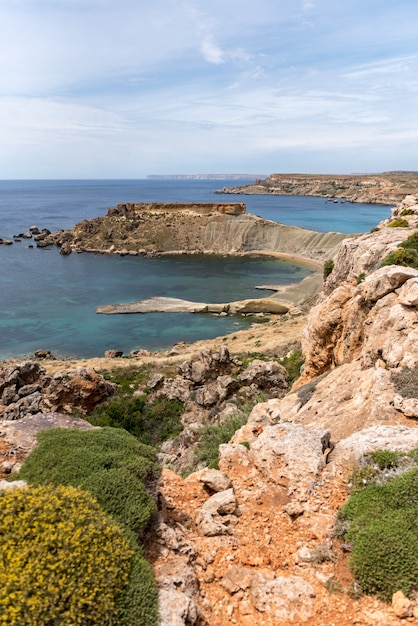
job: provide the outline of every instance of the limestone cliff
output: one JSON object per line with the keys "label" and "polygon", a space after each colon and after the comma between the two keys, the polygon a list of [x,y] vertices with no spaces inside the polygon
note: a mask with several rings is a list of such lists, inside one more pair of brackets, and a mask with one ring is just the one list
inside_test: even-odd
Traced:
{"label": "limestone cliff", "polygon": [[409,194],[418,195],[418,172],[388,172],[380,174],[354,175],[316,175],[294,174],[273,174],[264,180],[258,180],[254,183],[232,188],[224,188],[218,193],[241,194],[264,194],[321,196],[331,198],[342,198],[351,202],[392,204],[400,201],[405,196]]}
{"label": "limestone cliff", "polygon": [[152,204],[123,204],[109,210],[107,216],[82,221],[71,229],[46,236],[37,242],[42,246],[53,244],[59,245],[63,254],[73,251],[88,251],[118,254],[160,254],[193,253],[218,254],[242,254],[254,252],[280,253],[318,261],[322,261],[332,256],[345,236],[339,233],[321,233],[276,223],[245,213],[245,204],[188,204],[184,205]]}

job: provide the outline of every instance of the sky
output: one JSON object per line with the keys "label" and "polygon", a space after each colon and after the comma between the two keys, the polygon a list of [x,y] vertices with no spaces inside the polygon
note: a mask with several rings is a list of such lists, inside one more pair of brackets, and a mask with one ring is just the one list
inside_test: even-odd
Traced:
{"label": "sky", "polygon": [[343,174],[418,169],[418,1],[412,0],[183,0],[0,0],[0,179],[109,178],[143,178],[151,174],[247,173],[259,175],[284,172]]}

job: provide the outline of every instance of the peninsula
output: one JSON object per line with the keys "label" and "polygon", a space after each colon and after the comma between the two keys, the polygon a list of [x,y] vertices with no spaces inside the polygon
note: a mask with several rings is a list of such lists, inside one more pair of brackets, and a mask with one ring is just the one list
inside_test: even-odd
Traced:
{"label": "peninsula", "polygon": [[[302,262],[317,270],[321,269],[324,262],[336,253],[341,243],[347,236],[340,233],[320,233],[274,222],[246,213],[245,203],[129,203],[110,208],[106,216],[82,221],[71,229],[43,236],[37,242],[38,246],[58,245],[62,254],[69,254],[73,251],[137,256],[142,255],[151,256],[181,254],[214,254],[231,255],[264,254]],[[269,285],[260,287],[277,292],[270,297],[217,305],[206,303],[195,303],[161,298],[121,305],[117,304],[99,306],[97,313],[144,313],[154,311],[214,312],[231,314],[264,313],[284,313],[321,289],[322,273],[318,271],[299,285],[284,287]]]}

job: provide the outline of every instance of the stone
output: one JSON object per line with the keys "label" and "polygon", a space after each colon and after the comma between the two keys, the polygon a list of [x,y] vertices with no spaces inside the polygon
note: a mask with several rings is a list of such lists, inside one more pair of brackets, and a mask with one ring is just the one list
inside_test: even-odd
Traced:
{"label": "stone", "polygon": [[411,278],[405,282],[399,290],[398,293],[399,302],[405,306],[411,306],[418,307],[418,278]]}
{"label": "stone", "polygon": [[351,466],[359,464],[363,456],[377,449],[385,449],[406,452],[418,446],[418,428],[403,426],[405,425],[375,425],[365,429],[355,432],[351,435],[337,443],[332,453],[332,460],[334,464],[339,464],[347,466]]}
{"label": "stone", "polygon": [[9,482],[9,481],[4,480],[0,480],[0,491],[4,491],[18,488],[22,488],[27,487],[27,482],[23,480],[18,480]]}
{"label": "stone", "polygon": [[211,491],[216,492],[221,492],[230,489],[232,485],[231,481],[227,474],[218,470],[214,469],[204,469],[195,474],[197,478],[207,486]]}
{"label": "stone", "polygon": [[393,594],[392,599],[392,607],[397,617],[401,618],[405,618],[413,616],[413,605],[411,601],[399,590]]}
{"label": "stone", "polygon": [[198,624],[200,614],[196,602],[188,595],[174,589],[161,589],[159,592],[159,604],[160,626],[194,626]]}
{"label": "stone", "polygon": [[418,275],[418,270],[408,267],[403,267],[395,265],[383,267],[378,269],[368,276],[359,284],[359,291],[363,298],[368,301],[375,302],[383,297],[399,288],[411,279],[417,279]]}
{"label": "stone", "polygon": [[200,533],[205,536],[211,536],[224,535],[229,533],[229,529],[225,522],[227,519],[220,520],[224,517],[235,512],[237,507],[237,503],[235,497],[233,489],[230,489],[217,493],[212,496],[206,501],[201,509],[197,511],[196,518],[197,527]]}
{"label": "stone", "polygon": [[241,590],[246,591],[251,585],[254,574],[251,569],[234,565],[230,565],[223,577],[221,583],[222,586],[231,596]]}
{"label": "stone", "polygon": [[123,351],[118,350],[114,349],[109,349],[111,350],[106,350],[104,354],[105,358],[119,358],[123,356]]}
{"label": "stone", "polygon": [[257,610],[268,615],[279,623],[279,621],[291,621],[306,622],[313,616],[314,610],[314,602],[315,592],[313,586],[302,578],[297,576],[282,577],[272,578],[262,573],[256,573],[253,578],[250,590],[250,598],[252,603]]}
{"label": "stone", "polygon": [[274,386],[275,388],[287,389],[288,383],[288,375],[286,369],[275,361],[265,361],[257,359],[254,359],[243,372],[238,375],[238,379],[243,383],[247,385],[254,383],[261,388]]}
{"label": "stone", "polygon": [[294,500],[305,501],[312,486],[325,465],[324,451],[329,447],[330,432],[326,430],[308,430],[297,424],[286,423],[265,427],[260,436],[251,445],[249,455],[255,466],[266,479],[278,485],[285,485],[289,496]]}

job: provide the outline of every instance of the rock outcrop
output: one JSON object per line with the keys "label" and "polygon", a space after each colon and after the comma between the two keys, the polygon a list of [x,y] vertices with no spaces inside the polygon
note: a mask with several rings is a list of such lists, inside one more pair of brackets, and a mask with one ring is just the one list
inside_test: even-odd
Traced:
{"label": "rock outcrop", "polygon": [[5,365],[0,368],[0,420],[17,420],[28,415],[34,415],[38,413],[53,412],[69,413],[75,408],[85,413],[92,411],[95,406],[110,396],[114,391],[114,385],[106,381],[103,377],[92,370],[80,367],[70,372],[58,372],[53,377],[46,375],[46,370],[34,361],[26,361],[19,364]]}
{"label": "rock outcrop", "polygon": [[273,222],[245,213],[245,205],[179,205],[174,208],[170,205],[144,204],[131,204],[109,209],[107,216],[82,221],[70,230],[57,232],[38,240],[38,244],[65,246],[65,251],[84,251],[128,255],[146,254],[150,255],[173,254],[244,254],[258,252],[290,255],[320,262],[334,255],[344,236],[339,233],[319,233]]}

